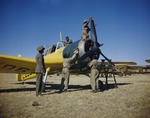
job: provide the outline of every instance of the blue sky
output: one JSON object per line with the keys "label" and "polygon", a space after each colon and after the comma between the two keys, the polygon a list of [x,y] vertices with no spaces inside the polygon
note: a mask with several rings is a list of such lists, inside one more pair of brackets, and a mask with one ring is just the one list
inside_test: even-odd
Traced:
{"label": "blue sky", "polygon": [[[21,53],[22,57],[34,58],[37,53],[36,48],[41,45],[44,45],[45,47],[53,45],[59,41],[59,35],[60,31],[62,32],[63,40],[65,40],[65,37],[68,36],[74,41],[79,40],[81,36],[82,28],[82,24],[85,19],[89,19],[93,15],[96,26],[98,41],[105,44],[101,48],[101,50],[106,56],[114,61],[133,61],[140,65],[145,65],[149,64],[145,62],[146,59],[150,59],[150,0],[0,0],[0,54],[16,56]],[[99,58],[102,59],[102,57]]]}

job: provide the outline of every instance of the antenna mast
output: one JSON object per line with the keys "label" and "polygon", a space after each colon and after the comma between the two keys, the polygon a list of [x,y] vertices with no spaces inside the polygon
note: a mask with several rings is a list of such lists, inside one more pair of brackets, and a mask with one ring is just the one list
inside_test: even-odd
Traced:
{"label": "antenna mast", "polygon": [[62,41],[62,33],[60,31],[60,41]]}

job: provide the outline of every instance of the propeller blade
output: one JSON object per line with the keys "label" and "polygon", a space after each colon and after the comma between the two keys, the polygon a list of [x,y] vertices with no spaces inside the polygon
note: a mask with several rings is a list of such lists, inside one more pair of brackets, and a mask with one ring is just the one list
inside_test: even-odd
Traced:
{"label": "propeller blade", "polygon": [[101,52],[100,54],[110,63],[115,66],[115,64],[110,60]]}
{"label": "propeller blade", "polygon": [[91,21],[91,29],[90,30],[91,34],[91,38],[93,42],[93,46],[94,48],[98,47],[97,36],[95,26],[93,18]]}
{"label": "propeller blade", "polygon": [[95,52],[99,52],[99,48],[92,48],[94,49],[90,50],[84,54],[78,59],[78,63],[80,63],[88,57],[89,57],[95,53]]}

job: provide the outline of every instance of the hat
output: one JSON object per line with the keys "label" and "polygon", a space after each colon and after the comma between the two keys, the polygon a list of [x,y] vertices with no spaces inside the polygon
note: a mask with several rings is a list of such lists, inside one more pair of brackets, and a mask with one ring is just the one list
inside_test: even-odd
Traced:
{"label": "hat", "polygon": [[39,106],[38,102],[36,101],[34,101],[32,105],[33,106]]}
{"label": "hat", "polygon": [[88,22],[86,21],[88,20],[84,20],[84,23]]}
{"label": "hat", "polygon": [[66,38],[69,38],[67,35]]}
{"label": "hat", "polygon": [[44,50],[42,49],[46,49],[42,46],[40,46],[36,49],[39,51]]}

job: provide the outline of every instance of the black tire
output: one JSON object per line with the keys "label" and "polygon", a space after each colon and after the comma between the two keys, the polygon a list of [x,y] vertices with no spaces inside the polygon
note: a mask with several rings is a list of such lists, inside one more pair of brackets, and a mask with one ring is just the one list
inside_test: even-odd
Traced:
{"label": "black tire", "polygon": [[100,80],[98,80],[99,85],[99,89],[103,89],[103,82]]}

